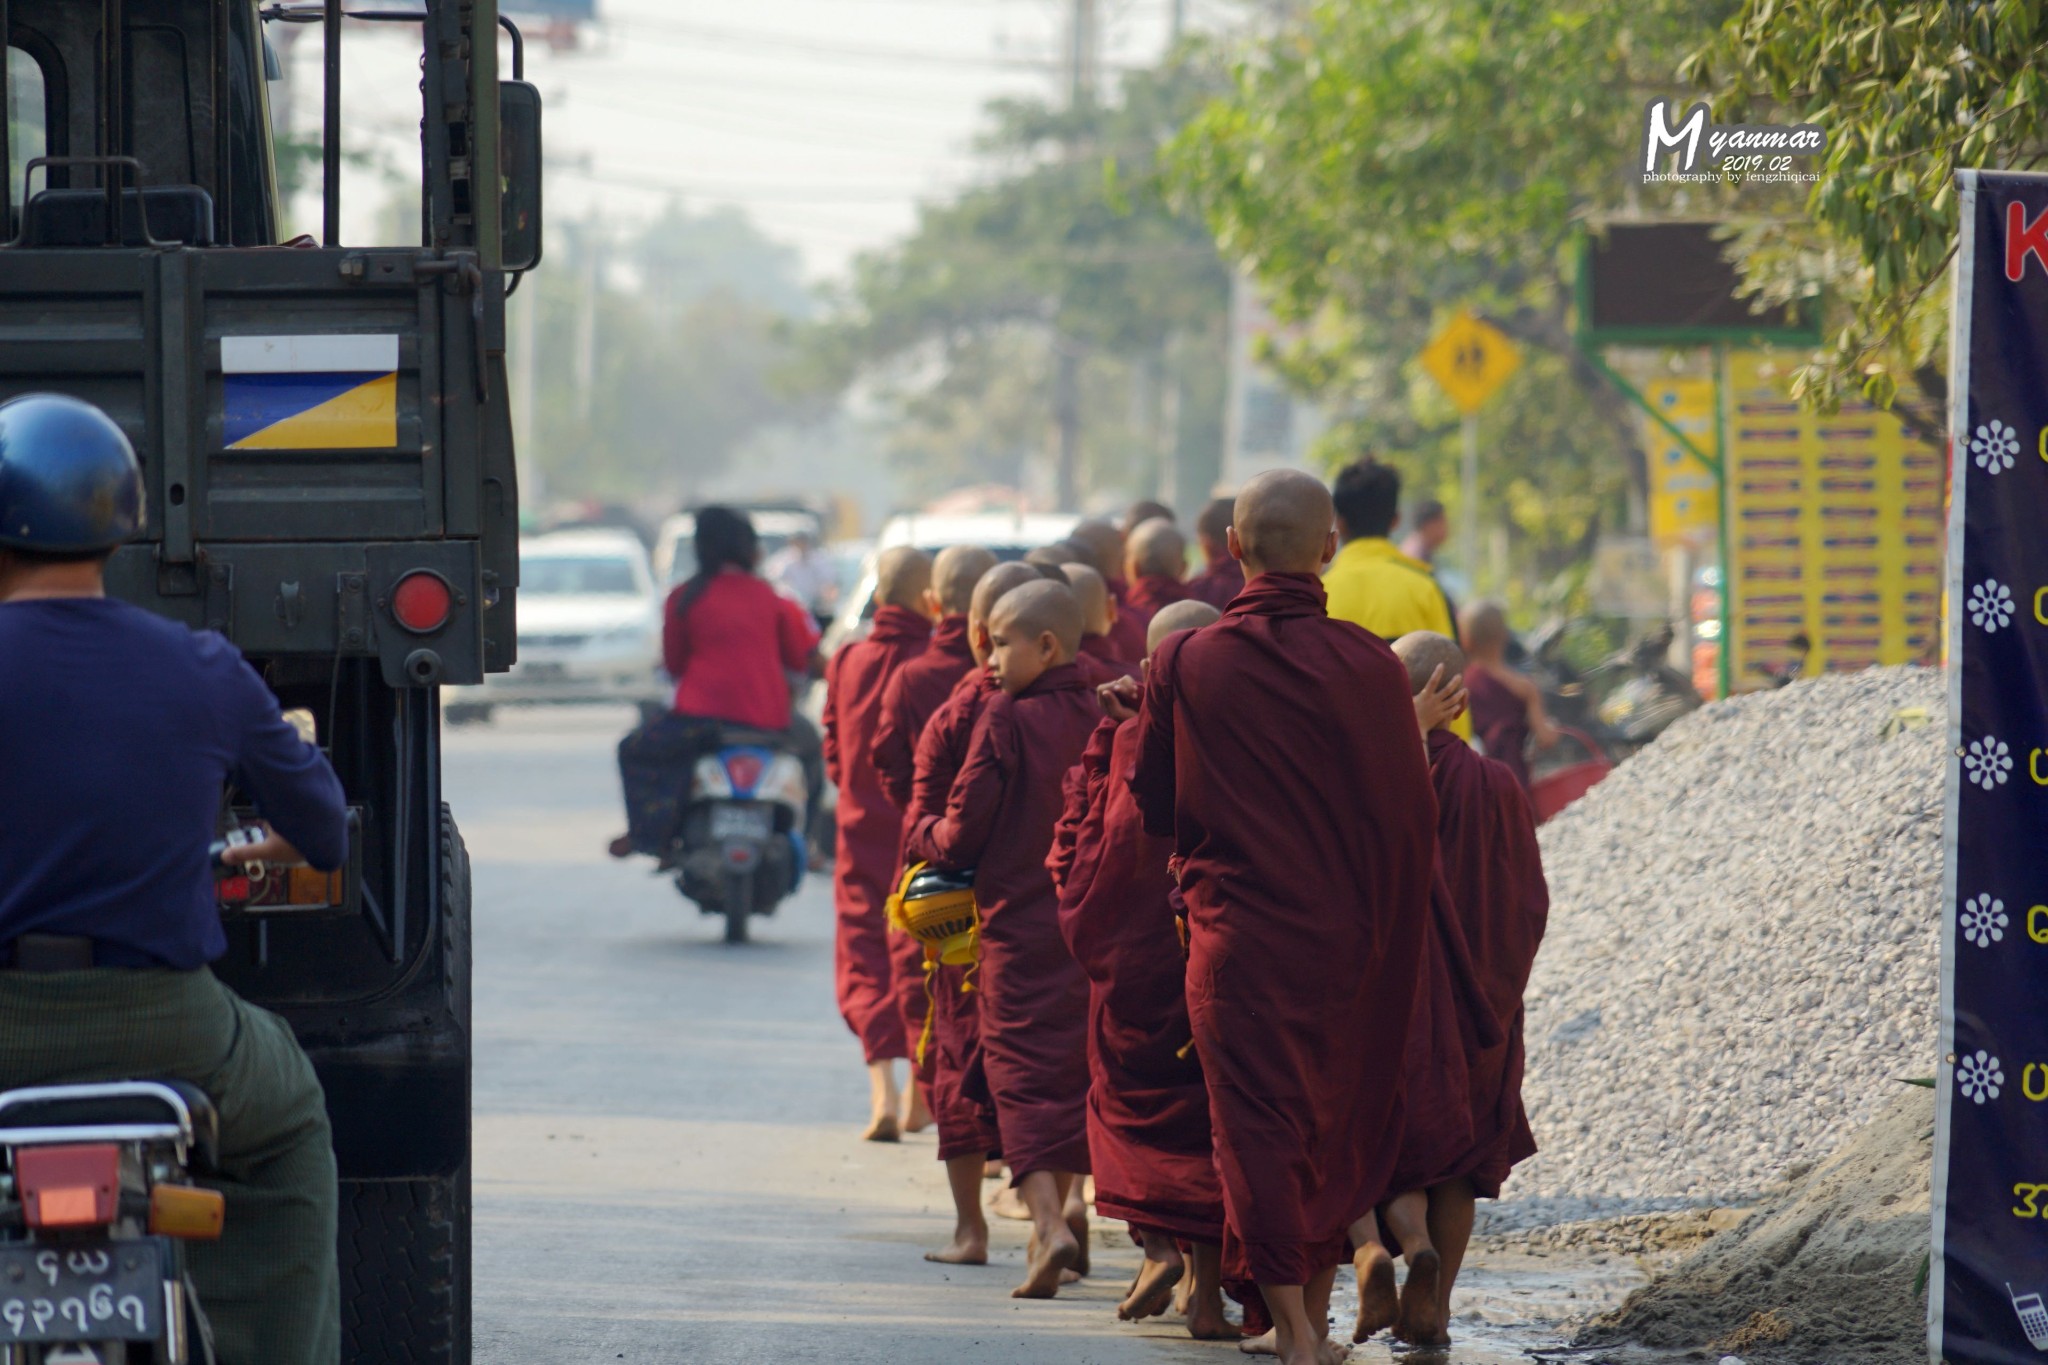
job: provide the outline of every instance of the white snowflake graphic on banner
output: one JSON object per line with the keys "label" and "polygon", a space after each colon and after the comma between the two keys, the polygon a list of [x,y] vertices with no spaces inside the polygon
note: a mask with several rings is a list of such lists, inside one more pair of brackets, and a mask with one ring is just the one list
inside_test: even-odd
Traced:
{"label": "white snowflake graphic on banner", "polygon": [[1984,736],[1970,744],[1964,757],[1964,765],[1970,780],[1988,792],[2007,781],[2013,765],[2010,749],[2004,742],[1992,736]]}
{"label": "white snowflake graphic on banner", "polygon": [[1981,1051],[1962,1057],[1957,1066],[1957,1080],[1959,1088],[1965,1097],[1980,1105],[1999,1096],[2005,1080],[1999,1059]]}
{"label": "white snowflake graphic on banner", "polygon": [[2020,447],[2016,431],[1997,419],[1977,427],[1968,447],[1979,468],[1994,476],[2014,466]]}
{"label": "white snowflake graphic on banner", "polygon": [[1992,942],[2002,940],[2004,929],[2009,922],[2002,901],[1987,895],[1978,895],[1967,900],[1959,916],[1959,927],[1967,940],[1979,947],[1988,947]]}
{"label": "white snowflake graphic on banner", "polygon": [[1969,616],[1973,624],[1993,634],[2010,624],[2014,611],[2014,601],[2009,587],[1993,579],[1988,579],[1970,589],[1967,605]]}

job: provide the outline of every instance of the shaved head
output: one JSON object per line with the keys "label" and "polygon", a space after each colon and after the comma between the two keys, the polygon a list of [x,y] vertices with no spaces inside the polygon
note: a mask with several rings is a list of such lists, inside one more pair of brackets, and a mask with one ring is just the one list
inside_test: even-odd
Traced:
{"label": "shaved head", "polygon": [[1023,584],[1007,592],[996,602],[989,623],[991,629],[1032,638],[1049,633],[1057,640],[1063,657],[1071,658],[1078,650],[1083,633],[1081,604],[1070,588],[1050,581]]}
{"label": "shaved head", "polygon": [[1068,582],[1063,566],[1068,556],[1062,548],[1041,547],[1026,553],[1024,562],[1036,570],[1041,578],[1063,584]]}
{"label": "shaved head", "polygon": [[1271,470],[1255,476],[1238,495],[1233,508],[1232,526],[1246,561],[1260,572],[1319,573],[1327,561],[1329,543],[1335,524],[1335,510],[1329,490],[1315,477],[1300,470]]}
{"label": "shaved head", "polygon": [[1467,604],[1460,613],[1459,624],[1460,636],[1466,647],[1477,653],[1486,654],[1506,644],[1510,632],[1505,612],[1500,603],[1489,600],[1480,600]]}
{"label": "shaved head", "polygon": [[1436,670],[1441,667],[1446,679],[1462,675],[1466,665],[1465,655],[1456,642],[1438,633],[1427,631],[1415,631],[1402,636],[1392,644],[1393,650],[1406,667],[1412,694],[1420,693],[1429,683]]}
{"label": "shaved head", "polygon": [[1127,567],[1132,576],[1163,576],[1179,578],[1186,570],[1186,544],[1184,536],[1172,521],[1155,518],[1139,524],[1130,534],[1127,543]]}
{"label": "shaved head", "polygon": [[1041,577],[1032,565],[1013,561],[998,564],[987,572],[976,584],[970,601],[969,614],[972,619],[986,623],[997,601],[1008,592],[1020,586],[1041,581]]}
{"label": "shaved head", "polygon": [[1079,563],[1069,563],[1063,566],[1069,587],[1082,607],[1085,635],[1106,635],[1112,625],[1110,596],[1106,581],[1092,567]]}
{"label": "shaved head", "polygon": [[1212,558],[1227,558],[1226,535],[1233,518],[1233,504],[1230,498],[1216,498],[1207,503],[1199,514],[1196,523],[1196,535],[1204,551]]}
{"label": "shaved head", "polygon": [[996,565],[997,561],[993,553],[979,545],[955,545],[942,550],[935,559],[932,570],[933,590],[943,613],[947,615],[964,615],[970,610],[975,587],[982,577]]}
{"label": "shaved head", "polygon": [[1149,656],[1171,635],[1185,631],[1199,629],[1220,619],[1221,613],[1214,607],[1201,601],[1190,599],[1167,605],[1154,615],[1147,629],[1147,651]]}
{"label": "shaved head", "polygon": [[1121,522],[1121,529],[1126,538],[1137,527],[1150,520],[1161,519],[1171,522],[1177,520],[1173,509],[1156,500],[1140,500],[1132,504],[1125,512]]}
{"label": "shaved head", "polygon": [[910,546],[898,546],[883,551],[877,559],[877,582],[875,593],[877,604],[902,607],[914,610],[919,609],[924,594],[932,585],[933,563],[927,554]]}
{"label": "shaved head", "polygon": [[1068,538],[1083,551],[1082,557],[1107,579],[1116,577],[1122,571],[1123,549],[1123,534],[1113,525],[1097,518],[1077,523]]}

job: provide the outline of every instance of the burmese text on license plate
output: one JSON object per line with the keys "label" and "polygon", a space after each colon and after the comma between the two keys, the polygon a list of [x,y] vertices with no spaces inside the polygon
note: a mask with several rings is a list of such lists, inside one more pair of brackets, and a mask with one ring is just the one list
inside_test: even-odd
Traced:
{"label": "burmese text on license plate", "polygon": [[159,1336],[164,1298],[161,1250],[152,1239],[61,1248],[29,1245],[0,1247],[0,1343],[40,1343],[105,1340],[148,1341]]}
{"label": "burmese text on license plate", "polygon": [[764,840],[772,833],[772,813],[764,807],[736,806],[716,806],[711,813],[711,835],[714,840],[737,838]]}

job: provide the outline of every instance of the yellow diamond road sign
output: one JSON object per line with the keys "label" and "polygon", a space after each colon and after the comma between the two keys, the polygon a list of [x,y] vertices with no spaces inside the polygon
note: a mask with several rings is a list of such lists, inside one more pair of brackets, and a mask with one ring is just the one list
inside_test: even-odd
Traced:
{"label": "yellow diamond road sign", "polygon": [[1474,413],[1520,365],[1520,351],[1505,334],[1468,312],[1462,312],[1445,325],[1421,353],[1422,364],[1462,412]]}

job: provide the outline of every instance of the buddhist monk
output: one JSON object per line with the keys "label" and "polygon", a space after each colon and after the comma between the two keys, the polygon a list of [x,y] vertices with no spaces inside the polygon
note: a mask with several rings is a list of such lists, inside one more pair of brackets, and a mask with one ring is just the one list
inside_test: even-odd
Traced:
{"label": "buddhist monk", "polygon": [[[926,1254],[925,1260],[948,1264],[985,1264],[989,1228],[979,1198],[989,1159],[1001,1154],[1001,1143],[982,1065],[979,1032],[979,992],[970,988],[969,968],[941,963],[931,977],[932,1040],[926,1051],[932,1106],[938,1131],[938,1158],[945,1164],[956,1215],[954,1238],[944,1249]],[[974,586],[968,612],[968,637],[975,664],[924,726],[916,747],[913,790],[905,812],[906,834],[922,818],[943,816],[984,703],[999,689],[987,668],[990,652],[987,622],[996,602],[1012,588],[1042,580],[1032,565],[1012,561],[990,568]]]}
{"label": "buddhist monk", "polygon": [[[1220,1267],[1224,1207],[1211,1144],[1207,1089],[1191,1048],[1182,952],[1168,867],[1173,851],[1171,840],[1147,834],[1128,786],[1138,738],[1135,714],[1121,706],[1101,723],[1069,780],[1068,805],[1056,837],[1051,868],[1060,887],[1060,920],[1065,939],[1090,980],[1088,1135],[1097,1213],[1126,1221],[1143,1245],[1144,1265],[1118,1311],[1128,1321],[1164,1313],[1187,1267],[1178,1243],[1193,1245],[1194,1285],[1185,1307],[1189,1332],[1199,1340],[1237,1337],[1223,1312]],[[1167,637],[1214,623],[1219,613],[1204,603],[1172,603],[1153,618],[1147,637],[1153,650]]]}
{"label": "buddhist monk", "polygon": [[1204,567],[1186,582],[1190,596],[1223,610],[1244,586],[1243,569],[1228,552],[1227,535],[1232,516],[1232,501],[1226,498],[1216,498],[1205,505],[1197,519],[1195,529],[1197,542],[1204,558]]}
{"label": "buddhist monk", "polygon": [[[1383,1215],[1411,1266],[1394,1324],[1396,1335],[1416,1345],[1446,1345],[1451,1292],[1471,1235],[1475,1198],[1496,1198],[1511,1168],[1537,1150],[1521,1101],[1523,994],[1547,920],[1548,900],[1532,810],[1518,780],[1506,766],[1476,753],[1441,723],[1426,735],[1437,806],[1441,885],[1465,948],[1479,999],[1467,1006],[1482,1015],[1465,1062],[1470,1134],[1462,1151],[1442,1151],[1415,1176],[1396,1175],[1398,1193]],[[1431,632],[1414,632],[1394,644],[1419,695],[1434,675],[1463,671],[1466,661],[1455,642]],[[1435,1258],[1435,1294],[1415,1286],[1417,1260]],[[1488,1037],[1483,1026],[1493,1019],[1503,1026]]]}
{"label": "buddhist monk", "polygon": [[1300,471],[1269,471],[1248,483],[1235,502],[1228,546],[1247,572],[1247,586],[1216,625],[1165,641],[1148,667],[1132,788],[1149,834],[1173,839],[1178,886],[1189,911],[1188,1005],[1194,1041],[1209,1087],[1212,1130],[1226,1211],[1225,1273],[1247,1264],[1276,1323],[1276,1352],[1287,1365],[1323,1365],[1330,1291],[1350,1227],[1381,1197],[1399,1151],[1401,1083],[1434,868],[1434,813],[1426,759],[1403,668],[1384,642],[1327,615],[1319,572],[1336,552],[1333,502],[1319,481]]}
{"label": "buddhist monk", "polygon": [[1088,1082],[1086,1047],[1087,980],[1060,937],[1057,900],[1046,865],[1067,771],[1077,762],[1102,712],[1073,661],[1081,638],[1081,605],[1065,586],[1040,582],[1013,589],[998,601],[988,621],[992,671],[1002,691],[988,698],[942,816],[920,815],[909,832],[907,850],[914,856],[953,870],[972,870],[981,917],[980,1014],[982,1060],[1012,1181],[1030,1212],[1033,1230],[1029,1270],[1015,1297],[1051,1297],[1080,1257],[1086,1230],[1070,1227],[1066,1204],[1073,1185],[1088,1169],[1085,1110]]}
{"label": "buddhist monk", "polygon": [[1112,636],[1117,614],[1105,581],[1091,566],[1081,563],[1063,564],[1068,583],[1081,605],[1084,619],[1084,633],[1078,658],[1101,665],[1103,676],[1096,679],[1097,683],[1115,675],[1136,677],[1138,661],[1120,659],[1114,656],[1115,645]]}
{"label": "buddhist monk", "polygon": [[1188,598],[1189,593],[1182,579],[1186,569],[1185,539],[1174,523],[1160,517],[1140,524],[1127,539],[1124,565],[1128,586],[1126,606],[1149,626],[1150,618],[1163,607]]}
{"label": "buddhist monk", "polygon": [[908,1057],[907,1039],[896,998],[885,908],[900,851],[902,814],[886,797],[871,756],[885,689],[894,673],[928,648],[932,624],[923,607],[931,581],[932,559],[912,547],[885,550],[877,561],[876,613],[869,636],[841,647],[827,666],[823,734],[827,772],[839,792],[837,820],[835,974],[840,1014],[860,1042],[869,1069],[872,1109],[866,1140],[897,1142],[902,1125],[894,1061]]}
{"label": "buddhist monk", "polygon": [[1134,665],[1145,656],[1145,626],[1128,608],[1128,585],[1124,577],[1124,537],[1115,526],[1106,521],[1090,519],[1077,523],[1068,538],[1083,550],[1081,559],[1096,569],[1104,579],[1117,612],[1110,634],[1115,657]]}
{"label": "buddhist monk", "polygon": [[1067,562],[1070,552],[1066,547],[1038,547],[1026,553],[1024,562],[1038,570],[1041,576],[1049,581],[1067,582],[1063,566]]}
{"label": "buddhist monk", "polygon": [[[980,546],[962,545],[942,549],[933,562],[932,583],[924,595],[924,611],[936,621],[928,650],[900,666],[885,685],[869,754],[885,798],[899,813],[908,807],[914,782],[916,744],[928,720],[975,664],[968,636],[968,614],[975,585],[996,562],[994,555]],[[896,1000],[908,1040],[917,1040],[924,1032],[928,1001],[922,947],[905,933],[889,934]],[[931,1057],[919,1059],[911,1048],[915,1100],[907,1102],[903,1125],[906,1132],[920,1132],[930,1121]]]}
{"label": "buddhist monk", "polygon": [[1177,520],[1175,510],[1156,500],[1142,499],[1133,502],[1125,511],[1119,523],[1119,531],[1127,540],[1136,527],[1148,521],[1161,519],[1174,524]]}
{"label": "buddhist monk", "polygon": [[1507,766],[1525,790],[1530,782],[1525,753],[1528,740],[1533,737],[1540,748],[1550,748],[1560,735],[1548,716],[1539,686],[1530,678],[1512,669],[1505,660],[1510,633],[1504,608],[1492,601],[1475,601],[1461,611],[1458,628],[1467,661],[1465,677],[1471,699],[1473,731],[1489,757]]}

